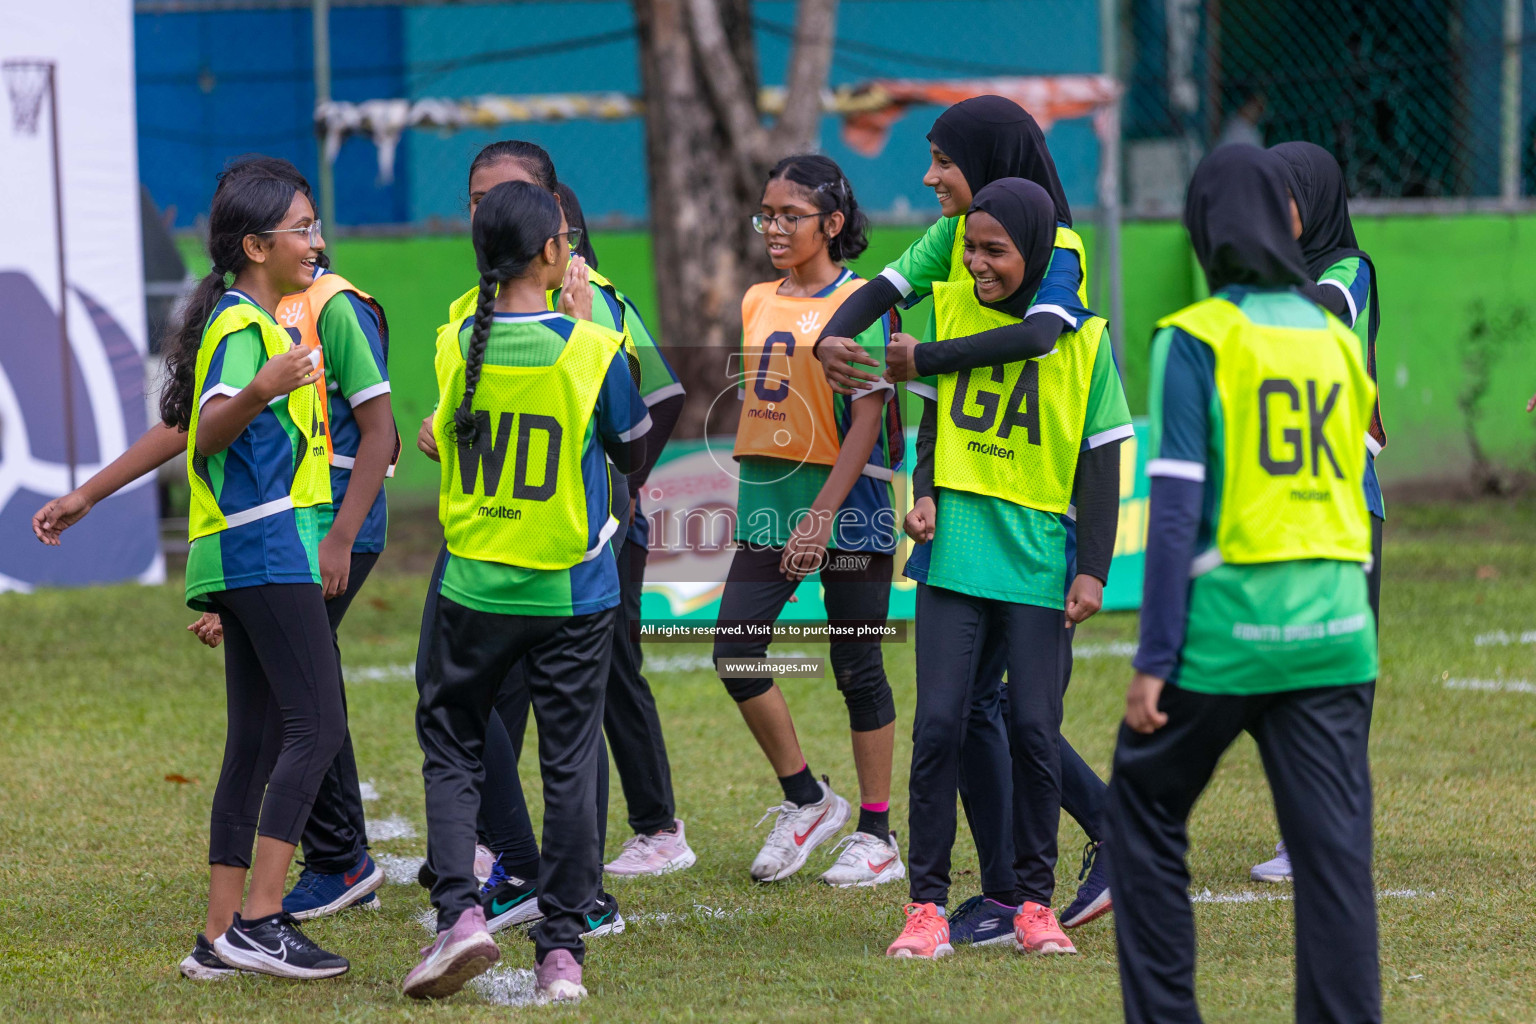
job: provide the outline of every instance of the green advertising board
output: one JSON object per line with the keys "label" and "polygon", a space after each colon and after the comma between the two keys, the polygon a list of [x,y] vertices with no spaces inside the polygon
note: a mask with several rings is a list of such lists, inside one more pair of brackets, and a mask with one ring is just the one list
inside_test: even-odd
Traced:
{"label": "green advertising board", "polygon": [[[651,547],[642,612],[644,620],[714,621],[732,553],[737,482],[730,437],[671,442],[641,496],[641,505],[651,524]],[[1145,473],[1145,419],[1135,421],[1136,436],[1122,445],[1120,514],[1114,559],[1104,597],[1106,611],[1139,608],[1146,537],[1148,485]],[[897,552],[889,615],[894,620],[911,620],[914,614],[916,584],[900,573],[912,545],[906,538]],[[794,602],[786,605],[780,620],[819,621],[826,618],[818,575],[801,583]],[[910,508],[910,476],[898,474],[896,485],[897,509],[903,517]],[[915,463],[915,431],[907,431],[906,467]]]}

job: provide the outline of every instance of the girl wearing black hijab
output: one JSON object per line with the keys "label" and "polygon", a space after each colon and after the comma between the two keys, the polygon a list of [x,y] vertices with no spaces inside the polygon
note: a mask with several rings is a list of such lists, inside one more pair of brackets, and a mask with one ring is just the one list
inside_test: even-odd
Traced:
{"label": "girl wearing black hijab", "polygon": [[[1043,134],[1036,120],[1018,104],[999,95],[972,97],[946,109],[929,133],[931,163],[922,183],[934,190],[944,216],[888,268],[847,299],[819,337],[816,351],[832,389],[844,395],[867,389],[879,380],[879,370],[867,371],[860,365],[875,365],[852,340],[894,304],[913,305],[931,293],[934,282],[966,278],[960,255],[965,212],[973,195],[992,182],[1008,176],[1031,180],[1045,191],[1052,202],[1056,248],[1040,288],[1029,296],[1035,302],[1019,323],[916,349],[916,339],[901,334],[888,346],[886,376],[894,383],[1041,356],[1050,351],[1061,332],[1075,330],[1093,313],[1086,309],[1086,269],[1081,238],[1073,231],[1071,211]],[[915,394],[932,389],[913,383]]]}
{"label": "girl wearing black hijab", "polygon": [[1201,1020],[1194,998],[1195,933],[1186,863],[1188,816],[1227,747],[1245,730],[1255,737],[1296,869],[1296,1020],[1366,1024],[1381,1021],[1367,740],[1378,657],[1363,568],[1370,558],[1370,529],[1363,488],[1365,457],[1359,440],[1370,420],[1375,395],[1354,335],[1298,291],[1313,279],[1291,229],[1285,172],[1271,154],[1253,147],[1218,148],[1201,162],[1189,187],[1184,220],[1212,296],[1162,320],[1152,342],[1151,492],[1140,642],[1114,761],[1106,815],[1116,855],[1110,864],[1124,1009],[1128,1024]]}
{"label": "girl wearing black hijab", "polygon": [[[1346,184],[1342,170],[1328,150],[1309,142],[1288,142],[1271,147],[1269,151],[1281,159],[1291,199],[1292,229],[1301,247],[1310,280],[1297,286],[1298,291],[1334,314],[1357,334],[1371,379],[1376,380],[1375,344],[1379,321],[1375,268],[1369,256],[1358,247],[1348,209]],[[1372,613],[1379,619],[1384,502],[1373,461],[1387,443],[1378,400],[1365,441],[1367,449],[1365,492],[1372,528],[1372,561],[1367,576]],[[1284,841],[1277,844],[1274,857],[1250,869],[1250,877],[1257,882],[1289,882],[1294,877]]]}
{"label": "girl wearing black hijab", "polygon": [[[955,801],[971,704],[996,693],[999,678],[985,668],[984,653],[997,651],[1010,679],[1003,761],[1005,778],[1012,755],[1012,790],[970,791],[971,821],[1007,822],[1011,805],[1015,868],[1005,867],[998,904],[1008,911],[1014,943],[1030,952],[1075,953],[1051,909],[1062,784],[1060,733],[1063,685],[1070,652],[1070,627],[1098,610],[1118,518],[1118,443],[1133,431],[1102,319],[1091,318],[1078,330],[1059,337],[1050,360],[1021,360],[982,371],[961,371],[938,382],[939,403],[925,399],[924,418],[936,437],[924,454],[930,485],[905,525],[926,561],[917,600],[917,697],[910,790],[910,904],[907,927],[888,951],[891,956],[932,958],[952,951],[947,905],[950,853],[956,830]],[[935,283],[933,335],[940,340],[1015,324],[1035,305],[1051,264],[1057,216],[1049,193],[1034,182],[1007,177],[980,189],[969,208],[964,254],[966,280]]]}

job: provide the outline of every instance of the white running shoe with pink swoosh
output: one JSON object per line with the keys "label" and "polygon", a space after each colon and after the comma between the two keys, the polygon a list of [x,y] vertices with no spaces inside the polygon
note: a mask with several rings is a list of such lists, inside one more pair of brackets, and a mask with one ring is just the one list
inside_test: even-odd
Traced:
{"label": "white running shoe with pink swoosh", "polygon": [[890,833],[886,839],[864,832],[855,832],[841,839],[834,852],[842,851],[832,867],[822,874],[821,878],[827,884],[838,887],[869,887],[906,878],[906,871],[900,856],[895,833]]}
{"label": "white running shoe with pink swoosh", "polygon": [[751,866],[750,873],[759,882],[771,882],[790,877],[801,869],[812,850],[838,833],[851,815],[848,802],[832,790],[827,779],[821,780],[822,799],[814,804],[798,805],[787,802],[769,809],[759,821],[759,826],[771,817],[776,818],[769,835]]}

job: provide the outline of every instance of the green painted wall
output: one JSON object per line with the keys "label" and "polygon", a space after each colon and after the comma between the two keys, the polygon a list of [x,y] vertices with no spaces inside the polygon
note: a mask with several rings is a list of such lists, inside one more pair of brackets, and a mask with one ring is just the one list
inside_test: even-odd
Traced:
{"label": "green painted wall", "polygon": [[[1536,419],[1524,414],[1524,402],[1536,388],[1536,215],[1356,217],[1359,241],[1377,260],[1383,318],[1377,350],[1383,409],[1391,444],[1378,466],[1386,483],[1464,478],[1473,467],[1475,446],[1491,466],[1529,470],[1536,455]],[[395,410],[407,448],[393,490],[424,490],[436,487],[435,466],[415,454],[412,439],[435,399],[431,348],[448,303],[476,279],[467,236],[340,241],[331,247],[337,269],[381,299],[389,315]],[[1133,411],[1145,412],[1147,345],[1155,319],[1199,297],[1203,288],[1180,225],[1173,222],[1133,222],[1123,227],[1125,312],[1123,372]],[[654,291],[649,240],[643,233],[600,233],[596,240],[604,269],[652,320]],[[869,275],[894,258],[918,234],[915,228],[875,229],[869,250],[855,267]],[[921,308],[909,318],[909,326],[926,320]],[[1083,230],[1093,260],[1093,230]]]}

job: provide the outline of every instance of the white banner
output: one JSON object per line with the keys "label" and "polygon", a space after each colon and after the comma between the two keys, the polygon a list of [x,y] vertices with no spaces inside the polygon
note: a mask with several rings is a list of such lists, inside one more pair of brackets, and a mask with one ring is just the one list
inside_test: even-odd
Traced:
{"label": "white banner", "polygon": [[[68,491],[71,469],[80,483],[123,451],[148,425],[144,395],[145,323],[136,140],[132,5],[121,0],[65,0],[59,3],[0,3],[0,62],[52,62],[59,109],[51,110],[43,73],[7,67],[0,109],[0,445],[0,589],[30,589],[33,585],[164,579],[157,530],[158,509],[151,476],[101,504],[55,548],[45,548],[30,534],[30,517],[45,501]],[[58,199],[62,199],[69,362],[67,373],[60,332]],[[65,420],[66,401],[73,407],[72,432]],[[35,114],[35,126],[19,123]]]}

